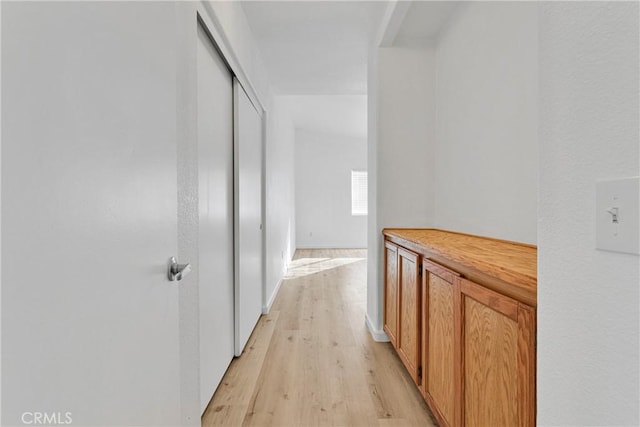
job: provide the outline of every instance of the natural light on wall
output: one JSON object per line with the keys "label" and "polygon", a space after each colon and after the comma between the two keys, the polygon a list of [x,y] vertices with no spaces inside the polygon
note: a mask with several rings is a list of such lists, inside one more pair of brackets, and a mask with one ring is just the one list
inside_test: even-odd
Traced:
{"label": "natural light on wall", "polygon": [[352,170],[351,173],[352,203],[352,215],[367,215],[368,211],[367,195],[368,189],[367,171],[358,171]]}

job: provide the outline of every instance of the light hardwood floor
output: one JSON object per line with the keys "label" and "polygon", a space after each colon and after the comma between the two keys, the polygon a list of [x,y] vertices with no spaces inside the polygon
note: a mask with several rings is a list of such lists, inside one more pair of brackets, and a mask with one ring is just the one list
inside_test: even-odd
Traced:
{"label": "light hardwood floor", "polygon": [[389,343],[377,343],[373,341],[364,323],[366,304],[366,250],[298,250],[269,315],[262,316],[241,357],[233,361],[202,418],[202,426],[435,426],[434,422],[420,394]]}

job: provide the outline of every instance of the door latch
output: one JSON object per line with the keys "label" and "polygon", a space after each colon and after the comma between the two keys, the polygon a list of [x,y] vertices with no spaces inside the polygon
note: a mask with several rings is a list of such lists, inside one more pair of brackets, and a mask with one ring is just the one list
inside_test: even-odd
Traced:
{"label": "door latch", "polygon": [[168,271],[167,275],[169,281],[179,281],[190,273],[192,269],[190,263],[184,264],[178,264],[175,257],[171,257],[169,261]]}

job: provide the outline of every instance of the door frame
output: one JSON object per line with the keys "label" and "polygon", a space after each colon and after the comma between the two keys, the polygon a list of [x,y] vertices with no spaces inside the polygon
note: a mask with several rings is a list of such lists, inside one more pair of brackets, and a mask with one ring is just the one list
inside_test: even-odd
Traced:
{"label": "door frame", "polygon": [[[197,163],[197,31],[199,26],[204,30],[234,77],[241,83],[250,99],[261,115],[263,128],[263,165],[262,214],[263,225],[262,236],[262,289],[264,301],[266,282],[266,157],[266,109],[264,100],[250,80],[228,35],[210,3],[205,1],[179,2],[175,4],[177,27],[176,42],[179,46],[177,69],[178,80],[177,91],[178,108],[176,112],[177,132],[178,191],[183,194],[178,200],[178,259],[198,259],[198,247],[190,242],[197,242],[198,216],[198,171],[192,165]],[[181,417],[185,426],[199,426],[202,413],[200,409],[200,361],[198,297],[199,273],[197,267],[192,274],[182,281],[179,290],[180,377]]]}
{"label": "door frame", "polygon": [[241,250],[239,241],[240,227],[240,214],[239,210],[240,190],[240,172],[239,168],[240,156],[240,118],[239,97],[244,93],[259,117],[260,123],[260,192],[261,196],[260,209],[260,287],[261,294],[260,303],[260,315],[265,314],[264,309],[266,296],[265,259],[265,212],[265,160],[266,156],[264,143],[265,139],[265,113],[252,99],[236,76],[233,76],[233,124],[234,128],[233,135],[233,145],[234,187],[233,191],[234,197],[234,288],[235,295],[234,302],[234,349],[236,357],[240,357],[244,348],[240,334],[240,301],[239,297],[241,284],[240,279],[240,262]]}

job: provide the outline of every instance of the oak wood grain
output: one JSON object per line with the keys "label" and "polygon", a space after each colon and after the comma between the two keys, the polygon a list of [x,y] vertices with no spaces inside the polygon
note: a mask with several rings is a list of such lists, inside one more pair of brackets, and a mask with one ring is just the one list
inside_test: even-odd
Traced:
{"label": "oak wood grain", "polygon": [[449,427],[453,424],[448,423],[445,417],[440,410],[440,409],[436,402],[432,399],[431,395],[427,394],[423,396],[436,420],[439,427]]}
{"label": "oak wood grain", "polygon": [[398,267],[399,309],[398,342],[397,348],[399,355],[409,372],[415,383],[419,385],[421,381],[419,371],[420,365],[421,313],[421,303],[420,298],[421,282],[419,278],[420,268],[419,255],[399,247],[398,252]]}
{"label": "oak wood grain", "polygon": [[464,370],[465,365],[464,360],[464,342],[465,332],[463,326],[465,322],[464,301],[461,289],[461,282],[459,277],[455,277],[453,287],[454,291],[454,330],[456,333],[454,340],[454,420],[453,425],[458,427],[463,425],[464,415],[464,403],[463,398],[465,390]]}
{"label": "oak wood grain", "polygon": [[422,255],[465,276],[470,279],[499,292],[512,297],[528,305],[535,307],[537,303],[537,248],[531,245],[435,229],[384,229],[383,233],[388,240]]}
{"label": "oak wood grain", "polygon": [[425,269],[434,274],[451,283],[453,283],[455,277],[459,277],[460,274],[436,263],[427,259],[423,259],[423,265]]}
{"label": "oak wood grain", "polygon": [[445,426],[453,425],[454,419],[455,395],[454,389],[455,379],[454,372],[455,368],[454,345],[456,334],[454,327],[454,289],[453,284],[430,272],[426,266],[425,270],[427,283],[426,289],[427,295],[426,317],[428,333],[425,345],[427,354],[423,357],[423,366],[426,366],[425,389],[442,416]]}
{"label": "oak wood grain", "polygon": [[519,303],[518,316],[518,411],[518,425],[521,427],[527,427],[536,425],[536,314],[534,309]]}
{"label": "oak wood grain", "polygon": [[518,323],[499,312],[463,294],[464,316],[464,347],[463,351],[464,387],[463,404],[464,425],[468,427],[512,427],[518,425]]}
{"label": "oak wood grain", "polygon": [[512,299],[465,279],[460,278],[459,281],[461,285],[461,291],[466,295],[510,318],[510,319],[517,322],[518,302]]}
{"label": "oak wood grain", "polygon": [[[423,371],[420,391],[441,426],[497,426],[535,427],[536,417],[536,312],[537,297],[536,246],[437,230],[423,230],[394,229],[385,231],[385,245],[393,245],[397,250],[399,262],[397,274],[402,277],[402,253],[411,252],[421,262],[422,278],[420,301],[422,312],[420,342],[421,363]],[[411,320],[404,315],[402,303],[398,308],[399,347],[402,346],[402,329]],[[406,353],[399,348],[398,354],[410,372],[412,365],[407,362]],[[404,286],[400,279],[398,285],[400,301]]]}

